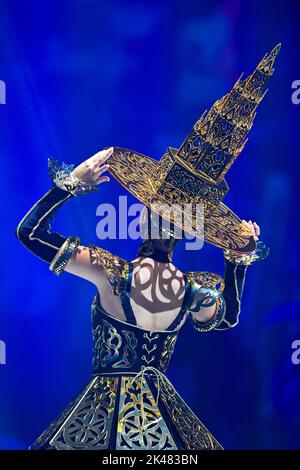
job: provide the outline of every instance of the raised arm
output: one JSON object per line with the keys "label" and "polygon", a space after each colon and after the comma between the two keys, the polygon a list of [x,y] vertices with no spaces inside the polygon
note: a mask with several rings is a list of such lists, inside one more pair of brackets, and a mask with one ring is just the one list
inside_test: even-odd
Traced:
{"label": "raised arm", "polygon": [[257,243],[255,251],[251,253],[243,255],[240,255],[234,252],[226,251],[224,253],[225,269],[224,277],[225,283],[223,294],[226,306],[226,311],[222,321],[217,329],[223,330],[232,328],[238,324],[241,310],[241,304],[246,276],[248,267],[256,262],[265,258],[269,255],[269,250],[262,241],[258,241],[260,234],[260,227],[255,222],[249,221],[247,224],[244,220],[243,223],[248,225]]}
{"label": "raised arm", "polygon": [[51,224],[57,212],[64,203],[76,196],[96,190],[101,183],[109,181],[109,177],[103,175],[110,165],[104,163],[112,155],[113,147],[96,153],[73,170],[72,166],[63,164],[62,168],[53,160],[49,160],[49,171],[53,186],[25,215],[16,228],[16,234],[21,243],[30,251],[39,258],[50,264],[50,269],[57,275],[61,274],[64,270],[95,283],[96,277],[99,284],[99,272],[101,268],[98,263],[92,263],[91,249],[81,245],[78,237],[71,236],[66,237],[56,232],[51,232]]}

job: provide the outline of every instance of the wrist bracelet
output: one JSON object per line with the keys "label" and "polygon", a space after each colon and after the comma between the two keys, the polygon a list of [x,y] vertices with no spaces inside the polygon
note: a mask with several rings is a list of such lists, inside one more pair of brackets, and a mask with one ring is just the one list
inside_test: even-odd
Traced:
{"label": "wrist bracelet", "polygon": [[242,254],[228,250],[224,250],[224,258],[234,264],[247,266],[252,264],[257,261],[265,259],[269,254],[270,250],[262,241],[258,241],[256,246],[256,250],[252,253],[246,254]]}
{"label": "wrist bracelet", "polygon": [[72,255],[80,243],[80,239],[77,237],[68,237],[60,248],[50,264],[49,269],[54,272],[58,276],[63,272],[65,267],[70,259]]}
{"label": "wrist bracelet", "polygon": [[71,174],[74,167],[74,164],[65,164],[64,162],[60,165],[58,161],[48,157],[48,169],[50,178],[55,186],[70,193],[75,196],[99,190],[96,185],[89,185],[82,182]]}

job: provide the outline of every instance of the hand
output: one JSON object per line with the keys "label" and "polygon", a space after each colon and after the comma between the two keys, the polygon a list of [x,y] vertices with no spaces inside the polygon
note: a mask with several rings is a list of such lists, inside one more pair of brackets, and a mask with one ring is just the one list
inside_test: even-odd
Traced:
{"label": "hand", "polygon": [[254,240],[257,241],[258,241],[260,234],[260,229],[259,225],[255,222],[252,222],[250,219],[247,223],[245,220],[242,220],[241,225],[241,230],[243,230],[253,236]]}
{"label": "hand", "polygon": [[257,261],[265,259],[269,254],[269,249],[263,242],[259,241],[260,232],[260,228],[256,222],[242,220],[240,224],[240,233],[246,236],[252,236],[257,243],[256,248],[252,252],[242,253],[237,251],[231,250],[224,250],[224,255],[227,260],[235,264],[240,265],[248,265],[252,264]]}
{"label": "hand", "polygon": [[110,180],[110,179],[107,175],[102,176],[102,173],[106,171],[109,167],[109,164],[103,164],[113,153],[113,147],[109,148],[98,152],[97,153],[83,162],[72,171],[71,175],[79,180],[83,183],[87,185],[97,185]]}
{"label": "hand", "polygon": [[[250,220],[247,222],[243,219],[240,225],[240,233],[249,237],[249,236],[253,236],[254,240],[257,242],[259,239],[260,233],[260,229],[259,225],[255,222],[253,222]],[[232,251],[234,250],[227,250],[230,251],[237,259],[240,255],[241,259],[244,256],[243,253]],[[253,252],[247,253],[248,255],[253,253],[255,250]]]}

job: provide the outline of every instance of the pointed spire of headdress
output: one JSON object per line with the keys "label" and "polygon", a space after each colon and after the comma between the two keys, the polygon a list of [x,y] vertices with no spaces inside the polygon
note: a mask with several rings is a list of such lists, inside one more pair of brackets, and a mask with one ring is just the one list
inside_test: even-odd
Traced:
{"label": "pointed spire of headdress", "polygon": [[215,102],[211,109],[202,115],[178,151],[177,155],[196,171],[200,172],[216,182],[221,181],[234,161],[241,152],[247,141],[246,137],[252,126],[256,113],[256,109],[266,93],[265,85],[274,72],[274,63],[282,44],[278,44],[270,53],[265,55],[252,74],[242,81],[242,75],[229,93]]}

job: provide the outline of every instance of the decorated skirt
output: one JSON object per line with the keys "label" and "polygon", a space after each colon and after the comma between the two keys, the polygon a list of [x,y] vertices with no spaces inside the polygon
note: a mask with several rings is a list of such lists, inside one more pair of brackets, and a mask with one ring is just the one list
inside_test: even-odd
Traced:
{"label": "decorated skirt", "polygon": [[165,375],[177,338],[178,331],[150,332],[107,315],[101,307],[98,296],[96,296],[92,308],[94,348],[93,353],[93,378],[85,388],[41,435],[29,449],[34,450],[186,450],[190,449],[205,450],[221,450],[222,447],[188,406]]}

